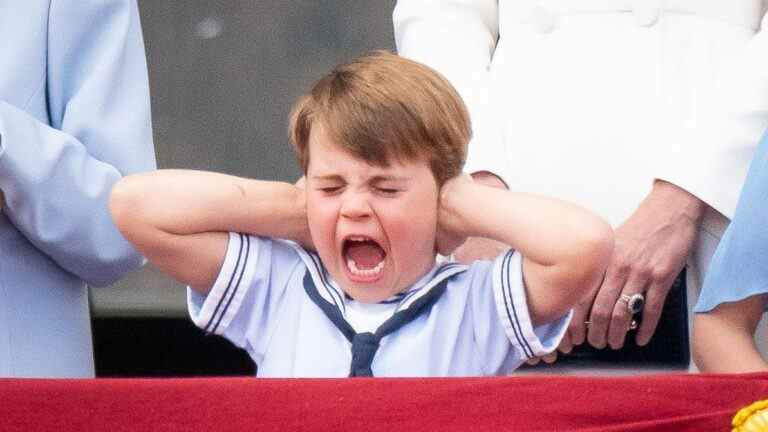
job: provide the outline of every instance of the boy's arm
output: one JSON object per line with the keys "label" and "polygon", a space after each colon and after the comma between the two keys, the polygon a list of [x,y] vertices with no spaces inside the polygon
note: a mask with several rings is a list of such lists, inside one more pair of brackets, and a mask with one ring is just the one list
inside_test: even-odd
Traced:
{"label": "boy's arm", "polygon": [[763,314],[768,297],[764,295],[758,295],[736,302],[723,303],[708,313],[696,313],[694,320],[694,354],[695,362],[702,372],[713,373],[741,373],[763,371],[768,371],[768,362],[762,358],[756,346],[754,337],[757,326]]}
{"label": "boy's arm", "polygon": [[124,236],[155,265],[176,279],[205,295],[214,283],[223,262],[228,240],[227,232],[231,231],[263,236],[295,240],[306,245],[310,243],[307,225],[303,190],[287,183],[255,180],[210,172],[179,170],[162,170],[155,172],[128,176],[117,183],[112,192],[110,208],[116,224]]}
{"label": "boy's arm", "polygon": [[613,231],[606,222],[586,210],[569,203],[536,195],[514,192],[478,184],[465,175],[448,181],[441,190],[440,229],[465,237],[487,237],[509,245],[520,252],[524,258],[523,267],[528,306],[533,324],[537,325],[551,321],[563,315],[601,281],[613,249]]}

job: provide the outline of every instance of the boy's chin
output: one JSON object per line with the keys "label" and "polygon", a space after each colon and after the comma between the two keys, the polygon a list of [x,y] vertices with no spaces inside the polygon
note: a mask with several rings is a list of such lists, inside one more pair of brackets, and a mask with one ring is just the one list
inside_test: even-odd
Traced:
{"label": "boy's chin", "polygon": [[364,303],[378,303],[388,299],[397,293],[396,291],[371,284],[369,285],[357,283],[353,283],[347,286],[341,285],[346,295],[359,302]]}

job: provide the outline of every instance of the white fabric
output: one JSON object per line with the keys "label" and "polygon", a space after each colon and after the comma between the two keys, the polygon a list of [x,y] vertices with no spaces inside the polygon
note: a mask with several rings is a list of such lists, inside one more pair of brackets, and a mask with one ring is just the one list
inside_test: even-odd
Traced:
{"label": "white fabric", "polygon": [[618,225],[631,214],[650,189],[654,179],[664,179],[687,189],[723,214],[731,216],[750,159],[768,120],[768,32],[756,32],[766,7],[760,0],[684,0],[628,1],[574,0],[564,1],[502,0],[399,0],[394,13],[395,36],[399,53],[434,67],[453,82],[469,107],[475,133],[470,149],[467,171],[489,170],[502,176],[511,189],[540,193],[579,203]]}
{"label": "white fabric", "polygon": [[346,304],[346,313],[345,317],[347,322],[354,328],[357,333],[369,332],[374,333],[378,327],[394,314],[397,308],[397,303],[378,303],[374,304],[364,303],[353,300],[347,299]]}
{"label": "white fabric", "polygon": [[[351,304],[319,264],[319,259],[288,242],[231,234],[226,257],[220,273],[210,293],[204,297],[189,289],[188,302],[190,314],[195,324],[207,331],[222,335],[246,350],[258,365],[258,375],[276,377],[342,377],[348,375],[351,361],[350,343],[307,295],[303,286],[304,274],[309,271],[322,298],[337,306],[345,318],[365,310]],[[522,277],[520,255],[511,251],[493,262],[478,262],[467,268],[453,264],[437,266],[398,298],[393,312],[406,307],[443,279],[449,279],[446,291],[429,312],[382,339],[372,367],[375,376],[466,376],[503,374],[514,370],[526,359],[549,352],[557,346],[567,327],[571,313],[554,322],[533,328],[528,314]]]}

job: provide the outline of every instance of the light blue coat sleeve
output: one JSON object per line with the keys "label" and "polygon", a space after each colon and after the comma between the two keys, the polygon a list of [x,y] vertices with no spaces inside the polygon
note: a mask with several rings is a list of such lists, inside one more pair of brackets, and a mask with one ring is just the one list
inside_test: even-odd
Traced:
{"label": "light blue coat sleeve", "polygon": [[137,6],[134,1],[79,0],[75,3],[54,0],[50,3],[48,32],[47,77],[30,101],[45,91],[50,125],[27,113],[24,106],[17,106],[0,99],[0,188],[5,196],[4,212],[20,232],[36,247],[63,268],[95,286],[107,285],[144,262],[142,258],[121,235],[113,225],[108,208],[108,200],[113,184],[124,175],[152,169],[156,166],[152,140],[147,72]]}

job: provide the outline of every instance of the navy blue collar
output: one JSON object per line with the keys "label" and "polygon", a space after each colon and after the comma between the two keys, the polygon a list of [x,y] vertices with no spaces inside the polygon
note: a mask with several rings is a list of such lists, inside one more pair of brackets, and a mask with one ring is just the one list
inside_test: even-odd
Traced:
{"label": "navy blue collar", "polygon": [[[314,283],[321,298],[338,309],[342,317],[346,317],[346,301],[352,300],[329,275],[317,253],[305,250],[297,244],[291,243],[307,267],[307,271]],[[381,302],[390,304],[397,303],[395,313],[407,308],[420,298],[425,295],[442,281],[466,270],[467,266],[455,263],[444,263],[435,266],[409,288]]]}

